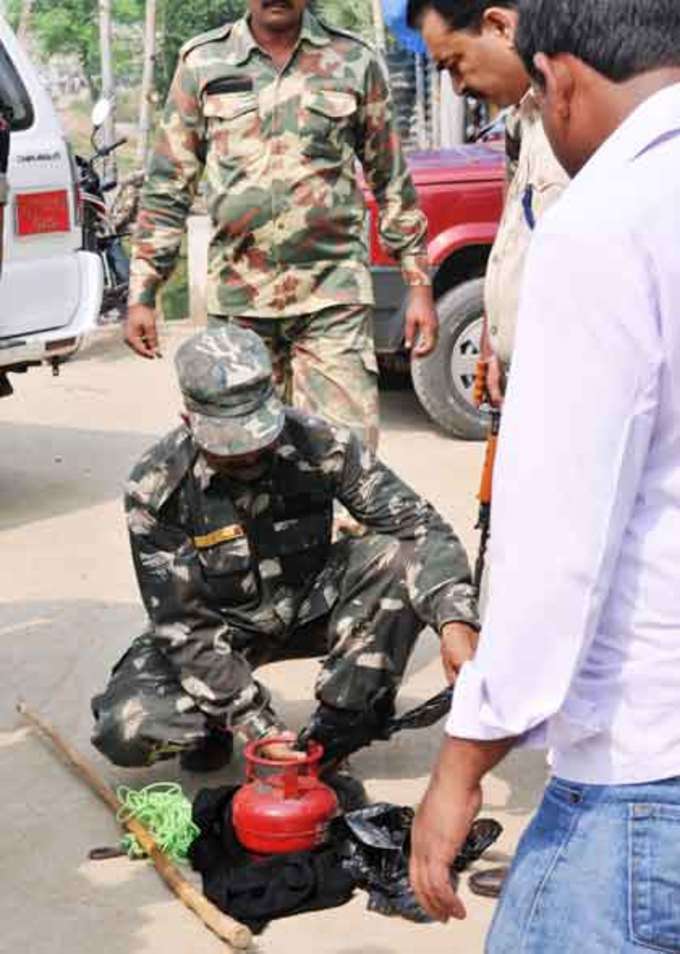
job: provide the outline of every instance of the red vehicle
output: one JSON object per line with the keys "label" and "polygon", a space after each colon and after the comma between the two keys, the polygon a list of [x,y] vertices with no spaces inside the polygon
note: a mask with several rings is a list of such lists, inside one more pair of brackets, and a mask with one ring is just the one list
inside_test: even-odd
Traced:
{"label": "red vehicle", "polygon": [[[440,339],[433,354],[410,364],[413,385],[423,407],[434,421],[453,436],[468,439],[482,439],[487,431],[484,416],[475,408],[471,398],[483,319],[483,278],[502,209],[505,162],[502,146],[498,142],[469,144],[455,149],[410,154],[409,162],[422,207],[429,222],[428,248],[433,272],[434,290],[440,322]],[[374,199],[367,193],[367,201],[371,210],[371,258],[376,298],[375,335],[376,351],[381,365],[388,368],[408,362],[404,347],[404,286],[395,263],[382,249],[377,233]]]}

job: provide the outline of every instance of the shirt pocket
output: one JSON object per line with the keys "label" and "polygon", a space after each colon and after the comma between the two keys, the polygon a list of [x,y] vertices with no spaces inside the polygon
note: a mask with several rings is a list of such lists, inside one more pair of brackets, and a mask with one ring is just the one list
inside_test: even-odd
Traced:
{"label": "shirt pocket", "polygon": [[[234,539],[203,544],[195,543],[204,579],[211,595],[219,603],[244,603],[250,601],[257,593],[256,577],[253,571],[251,550],[247,537],[241,536]],[[219,531],[212,535],[219,538]]]}
{"label": "shirt pocket", "polygon": [[629,902],[631,906],[629,921],[632,940],[646,949],[674,954],[680,951],[680,806],[648,803],[637,803],[629,806]]}
{"label": "shirt pocket", "polygon": [[325,89],[309,90],[303,95],[301,103],[302,110],[301,133],[303,154],[310,158],[340,159],[346,148],[354,148],[355,140],[354,134],[357,108],[357,98],[352,92]]}
{"label": "shirt pocket", "polygon": [[238,164],[257,155],[261,146],[261,124],[258,109],[258,97],[253,91],[246,92],[220,93],[206,94],[204,101],[203,110],[208,129],[209,149],[221,163],[228,165]]}
{"label": "shirt pocket", "polygon": [[307,590],[321,571],[327,558],[330,547],[332,516],[330,509],[327,513],[310,513],[274,522],[271,555],[279,560],[282,570],[282,583],[301,591]]}

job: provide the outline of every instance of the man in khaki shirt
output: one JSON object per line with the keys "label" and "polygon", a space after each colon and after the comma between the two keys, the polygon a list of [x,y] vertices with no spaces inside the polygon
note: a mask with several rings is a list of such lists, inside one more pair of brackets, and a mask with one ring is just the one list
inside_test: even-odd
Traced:
{"label": "man in khaki shirt", "polygon": [[507,124],[508,180],[505,208],[487,268],[485,291],[486,319],[482,345],[486,390],[493,406],[502,404],[506,373],[511,360],[524,261],[533,230],[538,219],[560,195],[569,179],[553,154],[543,129],[538,107],[530,87],[530,79],[513,45],[518,16],[518,4],[512,0],[409,0],[407,14],[409,25],[420,30],[433,58],[440,69],[448,70],[458,93],[485,99],[500,108],[510,108]]}

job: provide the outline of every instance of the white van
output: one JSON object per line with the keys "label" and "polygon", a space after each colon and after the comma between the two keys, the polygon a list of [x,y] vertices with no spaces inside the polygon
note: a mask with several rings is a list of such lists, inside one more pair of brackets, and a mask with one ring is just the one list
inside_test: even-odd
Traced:
{"label": "white van", "polygon": [[7,372],[17,372],[48,361],[54,368],[77,349],[84,334],[95,326],[102,298],[103,276],[98,255],[82,250],[79,201],[74,163],[53,105],[41,85],[37,73],[6,22],[0,16],[0,108],[11,107],[11,142],[8,175],[9,194],[5,214],[2,276],[0,280],[0,397],[12,392]]}

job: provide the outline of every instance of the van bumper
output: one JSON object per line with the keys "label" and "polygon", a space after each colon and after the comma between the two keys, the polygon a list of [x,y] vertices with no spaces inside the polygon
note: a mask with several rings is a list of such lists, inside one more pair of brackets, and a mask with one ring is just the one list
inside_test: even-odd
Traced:
{"label": "van bumper", "polygon": [[79,305],[73,317],[69,323],[51,331],[26,334],[0,339],[0,371],[20,370],[47,361],[66,357],[77,350],[85,336],[96,327],[101,305],[103,292],[103,273],[100,258],[96,253],[85,251],[75,252],[78,265],[81,291]]}

